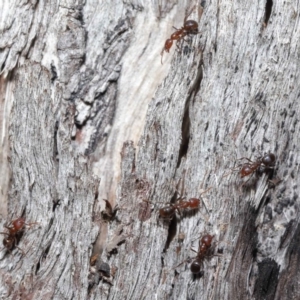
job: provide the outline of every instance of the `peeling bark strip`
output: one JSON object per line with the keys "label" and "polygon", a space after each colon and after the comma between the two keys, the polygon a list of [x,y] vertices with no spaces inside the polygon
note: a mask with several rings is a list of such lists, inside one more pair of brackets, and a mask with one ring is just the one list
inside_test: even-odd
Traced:
{"label": "peeling bark strip", "polygon": [[[170,1],[68,1],[63,2],[35,1],[26,2],[0,1],[0,104],[0,194],[1,232],[4,221],[24,217],[29,222],[38,222],[39,226],[23,232],[18,245],[26,254],[23,258],[18,250],[0,252],[0,299],[273,299],[299,299],[300,266],[299,261],[299,152],[299,100],[300,80],[299,43],[299,3],[288,1],[210,1],[177,3]],[[169,223],[158,218],[159,209],[175,200],[176,182],[185,176],[184,197],[198,199],[203,191],[211,188],[204,196],[205,204],[191,214],[176,215]],[[246,183],[237,174],[229,173],[238,158],[246,157],[254,161],[257,157],[272,152],[276,157],[273,179],[266,174],[254,176]],[[190,19],[197,21],[200,34],[186,37],[181,49],[164,56],[164,66],[160,62],[160,54],[166,40],[182,26],[187,11],[191,11]],[[200,273],[193,275],[189,269],[202,236],[213,235],[211,256],[204,260]]]}

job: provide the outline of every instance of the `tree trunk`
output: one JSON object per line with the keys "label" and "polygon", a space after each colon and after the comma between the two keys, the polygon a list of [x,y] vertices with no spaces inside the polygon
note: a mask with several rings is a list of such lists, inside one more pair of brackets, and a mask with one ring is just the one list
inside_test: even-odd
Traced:
{"label": "tree trunk", "polygon": [[[27,223],[38,222],[26,228],[11,251],[4,247],[0,254],[0,296],[6,299],[300,299],[299,248],[300,231],[299,220],[299,124],[298,120],[300,79],[299,46],[299,2],[279,1],[203,1],[201,5],[194,1],[178,4],[173,1],[70,1],[59,3],[52,1],[3,1],[0,5],[0,52],[1,88],[0,130],[1,146],[0,194],[1,232],[5,223],[23,216]],[[275,169],[241,179],[237,170],[238,158],[245,157],[253,161],[269,152],[276,154]],[[159,208],[176,202],[184,182],[183,197],[202,199],[198,211],[178,210],[170,221],[159,219]],[[183,18],[198,21],[200,34],[187,36],[163,55],[162,65],[160,54],[166,39],[183,24]],[[197,254],[199,240],[205,233],[213,236],[212,246],[201,263],[201,272],[193,276],[189,267]]]}

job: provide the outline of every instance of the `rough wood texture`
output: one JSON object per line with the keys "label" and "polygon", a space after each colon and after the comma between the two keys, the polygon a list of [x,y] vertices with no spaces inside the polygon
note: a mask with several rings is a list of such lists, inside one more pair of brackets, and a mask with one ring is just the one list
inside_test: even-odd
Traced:
{"label": "rough wood texture", "polygon": [[[113,1],[33,1],[29,2],[5,1],[0,2],[0,50],[1,89],[0,128],[1,148],[0,193],[2,222],[24,215],[28,222],[39,222],[24,232],[18,245],[27,254],[23,257],[17,248],[11,253],[1,250],[0,296],[5,299],[299,299],[299,164],[299,40],[299,3],[285,1],[233,2],[222,0],[198,3],[191,1],[178,5],[171,2]],[[174,200],[178,179],[185,177],[184,196],[199,197],[202,191],[211,188],[204,196],[200,210],[180,215],[169,222],[158,221],[158,208]],[[230,171],[239,157],[252,159],[269,151],[276,154],[277,160],[272,183],[266,174],[260,177],[253,176],[245,185],[236,173]],[[164,53],[164,64],[160,65],[160,53],[165,41],[173,31],[172,26],[179,28],[188,10],[192,11],[190,18],[198,21],[201,34],[186,38],[179,52]],[[187,259],[195,256],[200,236],[206,233],[214,235],[213,255],[205,260],[200,275],[191,275]]]}

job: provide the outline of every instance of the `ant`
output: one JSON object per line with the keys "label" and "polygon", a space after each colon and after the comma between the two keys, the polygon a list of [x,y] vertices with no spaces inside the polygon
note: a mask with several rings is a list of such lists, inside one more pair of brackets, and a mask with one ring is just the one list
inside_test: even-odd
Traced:
{"label": "ant", "polygon": [[201,264],[202,264],[204,259],[207,255],[209,250],[211,247],[212,241],[214,236],[207,234],[208,235],[204,235],[199,241],[199,247],[197,255],[195,259],[192,263],[190,267],[191,272],[194,274],[198,274],[200,271]]}
{"label": "ant", "polygon": [[[179,181],[176,188],[176,193],[180,195],[177,199],[177,202],[173,203],[170,203],[166,206],[160,209],[159,210],[159,215],[162,219],[166,219],[171,220],[175,215],[176,211],[180,214],[181,210],[186,209],[195,210],[199,208],[200,204],[200,199],[197,198],[191,198],[188,200],[183,200],[186,198],[182,196],[182,195],[184,188],[184,179],[182,182],[181,190],[179,194],[177,190],[179,188],[178,187],[181,182],[181,180],[179,180]],[[211,187],[210,187],[200,194],[200,198],[201,198],[201,194],[202,195],[211,189]]]}
{"label": "ant", "polygon": [[198,209],[200,204],[200,199],[196,198],[191,198],[188,200],[182,200],[185,198],[178,198],[180,199],[177,203],[173,204],[171,203],[168,205],[160,209],[159,210],[159,214],[161,218],[171,220],[174,216],[177,210],[179,214],[181,209],[188,209],[188,208],[192,210]]}
{"label": "ant", "polygon": [[164,47],[161,52],[161,64],[163,64],[162,61],[164,52],[168,52],[169,54],[169,51],[173,44],[173,41],[176,41],[178,47],[178,42],[185,39],[184,38],[185,36],[193,34],[194,35],[199,33],[198,30],[198,24],[196,21],[192,20],[187,20],[187,17],[190,15],[187,15],[184,20],[183,28],[182,26],[180,29],[174,28],[177,30],[171,35],[170,39],[167,39],[165,43]]}
{"label": "ant", "polygon": [[[171,198],[174,199],[175,197],[175,203],[170,203],[165,206],[164,207],[159,209],[159,215],[162,219],[167,220],[169,221],[173,219],[176,213],[176,211],[180,214],[183,209],[195,210],[199,208],[201,199],[207,211],[206,205],[201,197],[201,195],[202,195],[210,190],[212,187],[209,188],[200,194],[200,199],[196,198],[191,198],[187,200],[184,199],[187,197],[182,196],[182,195],[184,191],[184,184],[185,170],[184,173],[183,178],[179,179],[179,180],[176,186],[174,196]],[[182,188],[178,191],[180,184]],[[146,200],[142,200],[149,203],[150,201]],[[160,202],[155,202],[158,203]]]}
{"label": "ant", "polygon": [[[262,156],[258,157],[256,161],[252,161],[248,158],[244,157],[237,160],[239,160],[246,159],[248,162],[238,165],[238,166],[231,169],[232,171],[236,171],[239,170],[239,175],[240,173],[241,178],[243,178],[247,176],[252,175],[256,172],[256,174],[260,176],[268,171],[274,169],[276,158],[274,154],[273,153],[269,153]],[[231,174],[233,172],[231,172],[224,175],[222,176],[225,177]],[[252,177],[250,177],[247,181],[251,178]]]}
{"label": "ant", "polygon": [[274,168],[275,163],[276,159],[275,155],[273,153],[269,153],[259,158],[255,161],[252,161],[246,157],[240,159],[244,159],[248,160],[248,163],[245,163],[241,165],[240,174],[241,178],[251,175],[257,172],[257,174],[261,175],[269,170]]}
{"label": "ant", "polygon": [[[208,255],[209,250],[211,249],[212,241],[214,237],[214,236],[207,234],[205,234],[199,241],[199,247],[196,258],[195,256],[194,259],[194,260],[191,264],[190,269],[193,274],[199,274],[200,272],[201,265],[202,265],[204,260]],[[174,268],[176,268],[187,261],[191,260],[189,259],[186,260]],[[193,250],[193,251],[197,252],[194,250]]]}
{"label": "ant", "polygon": [[3,245],[6,249],[10,251],[12,250],[14,246],[20,250],[21,250],[24,255],[24,252],[20,248],[16,246],[19,235],[24,229],[26,225],[31,227],[33,225],[39,223],[26,223],[24,218],[21,217],[12,221],[7,225],[3,226],[9,231],[7,232],[0,232],[0,234],[3,234],[8,236],[3,239]]}

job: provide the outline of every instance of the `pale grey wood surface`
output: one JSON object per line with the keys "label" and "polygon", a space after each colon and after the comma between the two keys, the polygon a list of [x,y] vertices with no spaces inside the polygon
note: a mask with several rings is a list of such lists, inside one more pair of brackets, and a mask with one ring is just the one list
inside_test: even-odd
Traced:
{"label": "pale grey wood surface", "polygon": [[[299,299],[299,136],[299,1],[279,1],[272,3],[270,18],[266,18],[272,1],[213,1],[174,3],[167,1],[46,1],[5,1],[0,3],[0,68],[1,74],[0,105],[0,211],[3,223],[23,215],[29,222],[39,222],[24,232],[18,245],[27,254],[23,257],[17,248],[10,254],[3,249],[0,254],[0,299]],[[273,186],[268,180],[268,176],[254,177],[244,185],[238,174],[229,172],[239,157],[253,158],[270,151],[278,157],[273,176],[282,180]],[[203,196],[203,203],[198,211],[177,216],[171,223],[158,220],[158,209],[173,199],[177,181],[185,175],[185,196],[200,197],[201,192],[211,187]],[[199,22],[200,34],[186,38],[179,52],[175,47],[160,60],[160,53],[165,41],[175,29],[181,27],[186,13],[191,10],[190,18]],[[202,275],[192,276],[187,260],[195,256],[200,236],[206,233],[214,235],[213,255],[204,262]],[[112,218],[104,215],[105,203],[104,198],[119,209]],[[91,257],[98,259],[96,266],[90,266]],[[109,266],[111,276],[100,272]]]}

